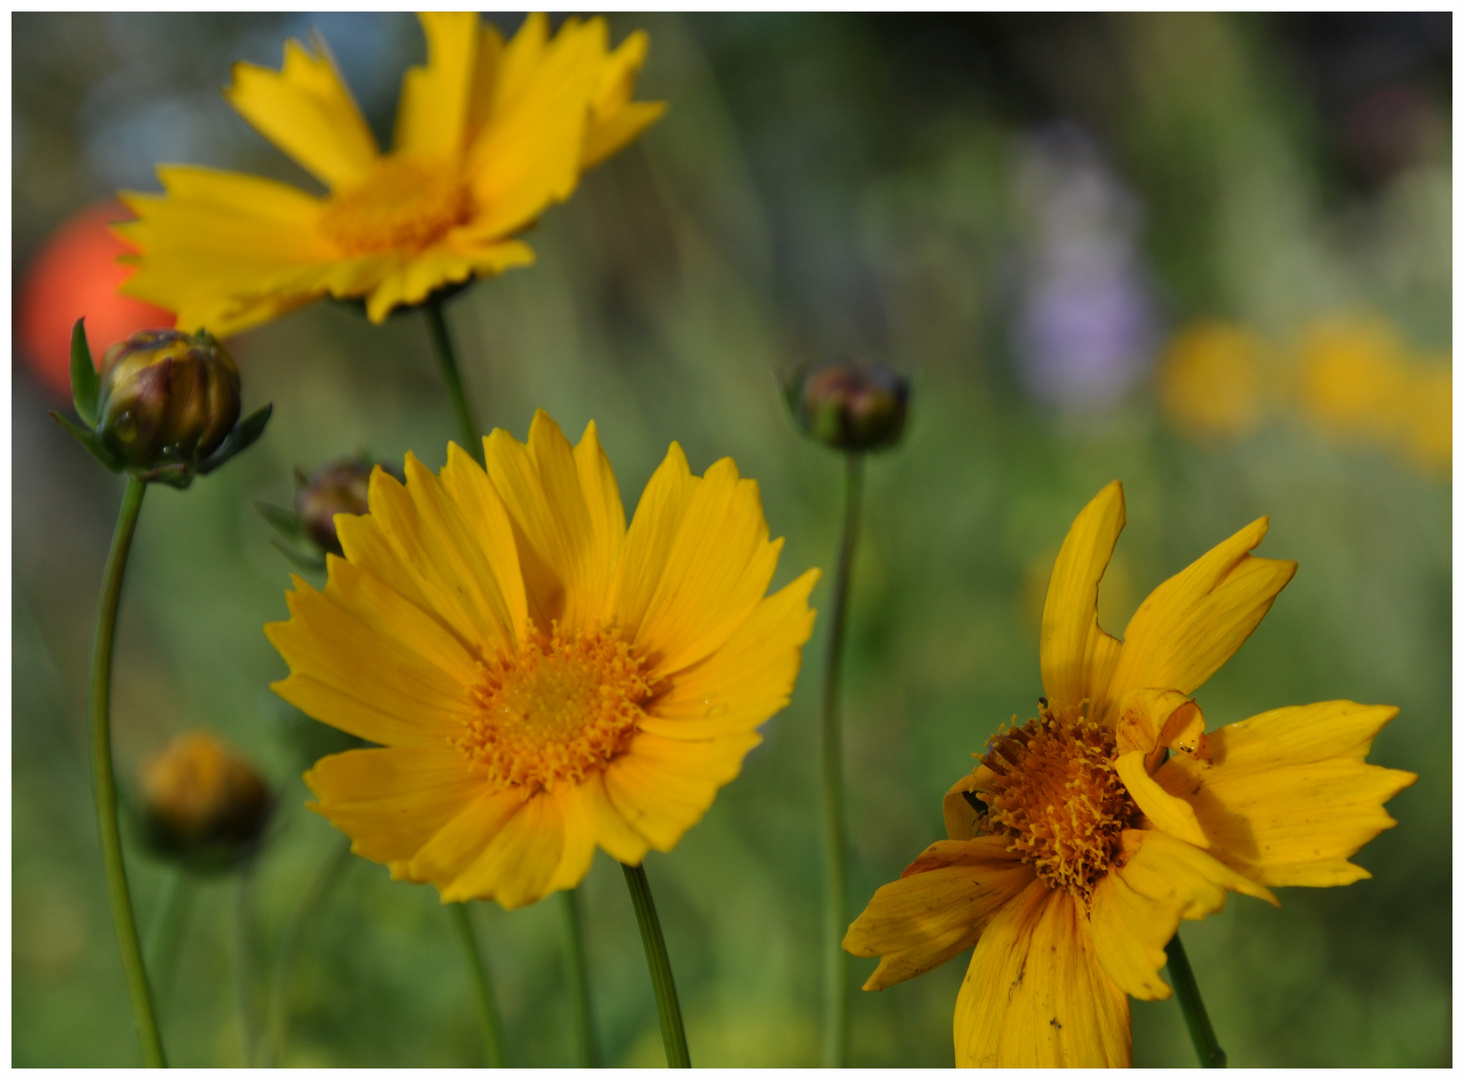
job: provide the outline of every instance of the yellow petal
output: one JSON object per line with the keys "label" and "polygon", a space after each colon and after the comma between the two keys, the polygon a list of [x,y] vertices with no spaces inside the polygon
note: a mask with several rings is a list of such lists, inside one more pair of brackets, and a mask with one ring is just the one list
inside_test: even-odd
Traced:
{"label": "yellow petal", "polygon": [[604,775],[598,772],[590,775],[576,790],[579,812],[583,814],[593,827],[597,843],[613,858],[628,865],[639,865],[650,846],[644,836],[629,824],[621,813],[611,802],[605,789]]}
{"label": "yellow petal", "polygon": [[774,595],[765,598],[731,639],[703,662],[672,677],[670,688],[660,693],[649,716],[640,723],[641,730],[681,739],[704,739],[754,728],[787,705],[800,667],[801,649],[812,633],[815,614],[807,605],[807,598],[821,572],[811,569]]}
{"label": "yellow petal", "polygon": [[1210,763],[1176,754],[1153,777],[1166,789],[1191,803],[1216,857],[1242,874],[1266,885],[1339,886],[1371,875],[1347,859],[1380,832],[1397,824],[1383,809],[1383,803],[1416,780],[1416,774],[1364,764],[1363,759],[1375,735],[1397,712],[1395,708],[1338,701],[1275,710],[1209,733]]}
{"label": "yellow petal", "polygon": [[670,850],[710,807],[718,790],[737,776],[745,755],[762,740],[756,732],[740,732],[714,740],[692,741],[670,739],[651,733],[638,734],[625,754],[611,762],[604,772],[604,785],[612,805],[633,828],[647,838],[651,846],[662,851]]}
{"label": "yellow petal", "polygon": [[665,458],[650,479],[639,501],[625,541],[612,586],[608,607],[623,632],[633,637],[639,630],[646,611],[662,577],[671,548],[684,519],[692,497],[701,480],[691,474],[684,454],[678,443],[672,442]]}
{"label": "yellow petal", "polygon": [[583,629],[602,609],[611,568],[598,561],[605,554],[594,543],[585,496],[580,484],[573,449],[554,421],[540,409],[532,422],[528,445],[520,444],[502,429],[496,429],[485,442],[489,474],[512,519],[531,617],[546,630],[555,619],[568,629]]}
{"label": "yellow petal", "polygon": [[470,151],[467,166],[474,194],[483,211],[472,227],[484,237],[503,237],[526,225],[551,204],[568,198],[577,184],[590,99],[600,77],[605,35],[603,21],[582,25],[566,23],[552,42],[541,47],[542,22],[528,19],[502,53],[499,93]]}
{"label": "yellow petal", "polygon": [[1132,890],[1118,874],[1109,873],[1094,888],[1091,905],[1091,928],[1096,956],[1111,979],[1126,993],[1142,1000],[1163,1000],[1171,996],[1170,987],[1159,977],[1159,970],[1168,962],[1164,947],[1173,935],[1180,921],[1184,903],[1173,895],[1155,899]]}
{"label": "yellow petal", "polygon": [[483,792],[481,780],[471,774],[461,753],[442,744],[426,747],[354,750],[320,759],[303,779],[318,801],[311,806],[352,838],[352,851],[375,862],[393,865],[394,876],[401,877],[406,863],[443,826]]}
{"label": "yellow petal", "polygon": [[1156,900],[1174,897],[1183,902],[1182,917],[1191,920],[1198,920],[1223,909],[1228,891],[1234,891],[1279,906],[1279,902],[1270,890],[1226,866],[1211,855],[1166,833],[1154,830],[1125,830],[1121,836],[1123,867],[1118,872],[1126,884],[1145,897]]}
{"label": "yellow petal", "polygon": [[584,785],[562,784],[547,794],[558,803],[558,813],[563,825],[563,839],[560,859],[547,885],[548,892],[575,888],[587,874],[592,863],[597,843],[597,819],[586,804]]}
{"label": "yellow petal", "polygon": [[467,452],[452,442],[448,448],[448,462],[442,473],[442,481],[456,503],[465,523],[493,570],[518,640],[523,641],[528,630],[527,600],[510,518],[506,508],[483,468]]}
{"label": "yellow petal", "polygon": [[1074,897],[1035,880],[990,922],[977,944],[957,1001],[954,1020],[955,1054],[957,1067],[1128,1067],[1132,1059],[1128,999],[1098,964],[1089,930]]}
{"label": "yellow petal", "polygon": [[450,883],[440,889],[443,903],[473,899],[495,899],[505,910],[512,910],[543,898],[551,891],[551,882],[561,861],[565,837],[565,825],[561,803],[545,791],[525,800],[515,814],[504,822],[478,856]]}
{"label": "yellow petal", "polygon": [[393,145],[394,151],[433,160],[453,161],[463,152],[479,41],[478,16],[473,12],[417,13],[427,42],[427,64],[409,68],[403,77]]}
{"label": "yellow petal", "polygon": [[1125,520],[1122,485],[1114,480],[1084,507],[1069,530],[1054,567],[1045,602],[1042,620],[1040,655],[1043,684],[1052,709],[1057,713],[1077,706],[1085,699],[1096,701],[1093,671],[1106,672],[1114,660],[1118,645],[1097,626],[1097,593],[1099,584]]}
{"label": "yellow petal", "polygon": [[597,582],[595,590],[601,605],[600,617],[605,617],[610,583],[620,556],[626,533],[626,520],[616,480],[608,458],[600,446],[596,424],[591,420],[573,453],[579,484],[586,509],[589,529],[587,563],[594,571]]}
{"label": "yellow petal", "polygon": [[1269,521],[1263,517],[1240,531],[1154,590],[1138,609],[1125,630],[1122,652],[1108,693],[1115,699],[1128,690],[1146,687],[1171,689],[1190,695],[1230,658],[1256,627],[1296,570],[1295,562],[1257,558],[1248,554],[1265,536]]}
{"label": "yellow petal", "polygon": [[944,819],[949,839],[954,840],[971,840],[977,835],[977,822],[978,812],[966,795],[974,791],[975,777],[969,773],[953,784],[944,797],[942,805]]}
{"label": "yellow petal", "polygon": [[401,876],[410,880],[435,884],[440,894],[457,879],[482,853],[507,822],[521,810],[525,801],[519,790],[495,791],[490,790],[482,793],[436,832],[403,867]]}
{"label": "yellow petal", "polygon": [[656,658],[653,671],[657,677],[668,676],[704,658],[724,644],[752,613],[764,595],[775,568],[782,540],[770,542],[756,482],[741,479],[730,458],[714,463],[693,493],[666,557],[666,562],[634,639],[641,654]]}
{"label": "yellow petal", "polygon": [[897,881],[881,886],[845,935],[843,948],[859,957],[881,957],[880,964],[864,985],[864,990],[879,990],[937,967],[974,944],[991,918],[1033,880],[1033,871],[1004,850],[1004,841],[993,836],[966,841],[943,841],[933,845]]}
{"label": "yellow petal", "polygon": [[360,180],[379,156],[374,139],[322,42],[316,42],[317,56],[293,39],[285,44],[282,71],[276,72],[243,62],[234,65],[232,86],[223,91],[232,106],[262,134],[320,180],[333,188]]}
{"label": "yellow petal", "polygon": [[1130,795],[1151,822],[1161,829],[1178,838],[1202,848],[1209,847],[1209,842],[1197,819],[1194,807],[1187,801],[1162,788],[1150,775],[1145,764],[1145,751],[1135,750],[1119,756],[1114,762],[1114,766]]}
{"label": "yellow petal", "polygon": [[586,129],[580,168],[587,170],[619,150],[665,112],[665,102],[632,102],[635,77],[645,61],[649,46],[649,36],[643,31],[636,31],[627,37],[617,49],[607,57],[592,101],[589,122]]}

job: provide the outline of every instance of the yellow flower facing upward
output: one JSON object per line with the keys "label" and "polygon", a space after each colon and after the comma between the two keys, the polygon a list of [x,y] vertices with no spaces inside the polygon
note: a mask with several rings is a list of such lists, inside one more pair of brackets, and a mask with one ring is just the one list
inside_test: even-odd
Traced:
{"label": "yellow flower facing upward", "polygon": [[724,458],[696,478],[675,443],[647,486],[628,529],[611,468],[591,424],[575,448],[541,411],[525,446],[500,429],[484,440],[487,472],[454,444],[439,477],[408,454],[403,485],[378,467],[371,477],[368,515],[335,517],[344,557],[328,556],[329,580],[322,593],[296,578],[288,620],[265,628],[292,671],[274,690],[313,717],[382,746],[323,758],[305,777],[319,811],[352,838],[352,851],[388,866],[394,878],[435,884],[444,902],[490,897],[510,909],[579,883],[599,846],[621,862],[638,865],[649,848],[668,851],[704,813],[760,738],[755,728],[787,704],[815,617],[807,602],[817,569],[765,597],[783,541],[769,541],[757,487]]}
{"label": "yellow flower facing upward", "polygon": [[226,96],[237,112],[329,189],[323,198],[265,178],[188,166],[158,167],[165,195],[125,193],[120,197],[139,217],[115,230],[140,253],[123,291],[175,311],[179,327],[231,335],[327,294],[341,298],[364,297],[370,319],[380,323],[396,305],[419,303],[439,287],[533,262],[532,248],[514,237],[551,205],[571,196],[581,172],[621,149],[664,111],[664,103],[632,102],[634,80],[649,47],[645,32],[636,32],[610,53],[605,19],[567,20],[552,39],[543,14],[530,15],[510,42],[471,12],[419,14],[427,42],[427,64],[409,69],[403,80],[392,151],[382,154],[323,43],[287,42],[280,72],[239,62]]}
{"label": "yellow flower facing upward", "polygon": [[1371,741],[1398,710],[1339,701],[1274,710],[1208,733],[1192,694],[1249,636],[1295,571],[1295,563],[1251,556],[1267,530],[1266,518],[1252,523],[1154,590],[1134,614],[1121,642],[1098,627],[1097,588],[1124,522],[1123,489],[1114,481],[1079,513],[1054,566],[1042,620],[1040,661],[1045,696],[1037,718],[997,733],[973,773],[957,782],[944,800],[948,840],[934,843],[894,882],[880,888],[844,938],[849,952],[882,959],[864,989],[881,989],[936,967],[975,945],[954,1014],[955,1055],[958,1066],[1125,1066],[1132,1063],[1128,996],[1152,1001],[1171,995],[1159,973],[1178,922],[1220,911],[1230,890],[1276,903],[1271,887],[1343,885],[1370,875],[1347,858],[1393,822],[1381,805],[1417,777],[1364,763]]}

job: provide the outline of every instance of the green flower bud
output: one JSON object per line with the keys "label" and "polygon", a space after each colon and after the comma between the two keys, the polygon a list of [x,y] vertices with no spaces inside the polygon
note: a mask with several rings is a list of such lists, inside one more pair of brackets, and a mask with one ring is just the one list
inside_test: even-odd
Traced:
{"label": "green flower bud", "polygon": [[176,330],[145,330],[109,348],[103,360],[96,404],[96,434],[104,448],[128,469],[151,469],[178,464],[191,469],[221,446],[240,418],[240,378],[233,358],[213,336],[204,330],[193,336]]}
{"label": "green flower bud", "polygon": [[788,387],[789,402],[799,424],[808,435],[834,448],[849,452],[860,452],[881,449],[894,444],[902,433],[908,412],[909,382],[905,376],[883,365],[860,365],[845,361],[807,369],[795,378]]}
{"label": "green flower bud", "polygon": [[180,861],[198,871],[226,870],[256,852],[273,808],[269,790],[256,768],[203,730],[182,733],[148,765],[143,775],[144,809],[148,842],[157,854]]}
{"label": "green flower bud", "polygon": [[294,509],[302,531],[321,551],[339,555],[343,554],[333,517],[338,513],[360,515],[368,512],[368,496],[369,481],[374,465],[368,460],[349,458],[326,464],[307,479],[300,474],[293,501]]}

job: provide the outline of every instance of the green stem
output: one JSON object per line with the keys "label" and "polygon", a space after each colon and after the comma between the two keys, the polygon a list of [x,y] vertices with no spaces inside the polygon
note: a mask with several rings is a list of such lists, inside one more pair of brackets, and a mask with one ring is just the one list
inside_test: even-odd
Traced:
{"label": "green stem", "polygon": [[144,1063],[151,1068],[167,1066],[140,943],[125,868],[120,833],[110,731],[111,672],[119,603],[127,560],[145,492],[145,482],[129,476],[104,573],[96,623],[90,675],[90,735],[94,794],[110,905]]}
{"label": "green stem", "polygon": [[863,454],[850,452],[845,459],[845,510],[838,562],[833,586],[832,607],[823,690],[821,763],[823,808],[825,880],[824,1007],[822,1066],[837,1069],[845,1064],[848,1016],[847,957],[842,945],[847,926],[847,878],[842,760],[841,705],[840,694],[850,581],[857,539],[862,499]]}
{"label": "green stem", "polygon": [[423,305],[434,348],[453,406],[460,437],[464,448],[482,465],[484,459],[480,427],[466,393],[440,300],[432,300]]}
{"label": "green stem", "polygon": [[1199,991],[1193,972],[1177,932],[1167,946],[1167,969],[1202,1067],[1223,1068],[1227,1066],[1227,1055],[1219,1045]]}
{"label": "green stem", "polygon": [[340,843],[336,851],[321,868],[309,886],[283,935],[272,979],[273,991],[270,998],[264,1066],[278,1065],[284,1056],[288,1030],[290,984],[295,962],[308,930],[318,911],[344,870],[350,863],[350,843]]}
{"label": "green stem", "polygon": [[155,1002],[160,1012],[169,996],[169,988],[186,930],[193,893],[193,881],[187,870],[177,869],[168,874],[149,920],[145,938],[145,955],[150,965]]}
{"label": "green stem", "polygon": [[577,900],[577,891],[570,889],[558,893],[565,948],[566,973],[571,1002],[576,1048],[575,1064],[581,1068],[600,1067],[594,1036],[589,987],[582,929]]}
{"label": "green stem", "polygon": [[647,878],[643,866],[622,865],[639,925],[657,1005],[668,1067],[691,1068],[682,1017],[664,939]]}
{"label": "green stem", "polygon": [[466,903],[449,904],[449,912],[469,966],[483,1039],[486,1064],[493,1068],[503,1068],[502,1040],[498,1014],[489,972],[481,954]]}
{"label": "green stem", "polygon": [[242,1065],[246,1069],[254,1066],[254,1056],[257,1043],[255,984],[253,968],[254,948],[252,918],[252,875],[245,869],[238,873],[235,885],[234,944],[235,1003]]}

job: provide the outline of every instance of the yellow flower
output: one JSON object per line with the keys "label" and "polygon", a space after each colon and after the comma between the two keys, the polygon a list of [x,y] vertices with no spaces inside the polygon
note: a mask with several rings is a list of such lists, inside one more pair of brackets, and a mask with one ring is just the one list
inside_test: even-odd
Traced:
{"label": "yellow flower", "polygon": [[1450,471],[1452,463],[1452,370],[1449,356],[1431,362],[1423,359],[1413,366],[1410,375],[1401,434],[1404,451],[1417,466],[1428,471]]}
{"label": "yellow flower", "polygon": [[1269,887],[1342,885],[1370,875],[1346,859],[1394,822],[1381,805],[1417,777],[1363,763],[1372,739],[1398,710],[1338,701],[1269,711],[1210,733],[1191,695],[1240,647],[1294,573],[1295,563],[1250,556],[1268,529],[1264,517],[1246,527],[1154,590],[1130,620],[1122,643],[1098,627],[1097,588],[1124,522],[1123,489],[1114,481],[1087,505],[1070,530],[1054,568],[1042,620],[1040,668],[1046,693],[1037,719],[997,733],[975,771],[954,785],[943,803],[949,840],[934,843],[894,882],[880,888],[844,939],[851,953],[882,959],[864,989],[875,991],[929,970],[975,945],[953,1018],[958,1066],[1122,1066],[1132,1063],[1128,996],[1161,1000],[1172,992],[1158,975],[1177,923],[1219,911],[1229,890],[1276,902]]}
{"label": "yellow flower", "polygon": [[403,80],[392,151],[383,155],[322,43],[287,42],[280,72],[240,62],[225,96],[244,118],[327,187],[324,198],[264,178],[187,166],[159,167],[165,195],[122,194],[139,219],[116,228],[140,253],[124,292],[174,310],[180,327],[230,335],[321,297],[365,297],[369,318],[379,323],[397,305],[419,303],[436,288],[533,262],[532,248],[514,237],[551,205],[571,196],[581,172],[623,147],[664,111],[664,104],[630,101],[635,76],[649,48],[646,34],[638,31],[609,53],[606,21],[568,19],[551,40],[545,15],[530,15],[509,43],[471,12],[419,14],[427,42],[427,64],[409,69]]}
{"label": "yellow flower", "polygon": [[1342,437],[1359,436],[1382,442],[1392,441],[1404,418],[1409,373],[1403,345],[1394,325],[1378,318],[1332,318],[1315,323],[1304,335],[1300,347],[1302,405],[1316,423],[1331,434]]}
{"label": "yellow flower", "polygon": [[1256,428],[1265,408],[1265,348],[1256,335],[1241,325],[1213,321],[1194,324],[1178,334],[1168,347],[1159,374],[1160,398],[1171,421],[1188,434],[1239,436]]}
{"label": "yellow flower", "polygon": [[772,596],[765,596],[783,541],[769,541],[757,487],[724,458],[698,479],[675,443],[647,486],[628,530],[615,480],[592,423],[576,448],[541,411],[524,446],[500,429],[485,439],[487,473],[455,444],[439,477],[408,454],[404,486],[378,467],[371,477],[368,514],[335,518],[345,559],[329,556],[329,580],[322,593],[296,578],[289,619],[265,629],[292,669],[273,689],[316,719],[383,746],[323,758],[305,777],[321,813],[352,838],[355,853],[389,866],[394,878],[435,884],[445,902],[491,897],[510,909],[579,883],[599,845],[620,862],[638,864],[649,848],[668,851],[705,812],[760,737],[755,728],[786,705],[815,616],[805,603],[819,573],[811,569]]}

